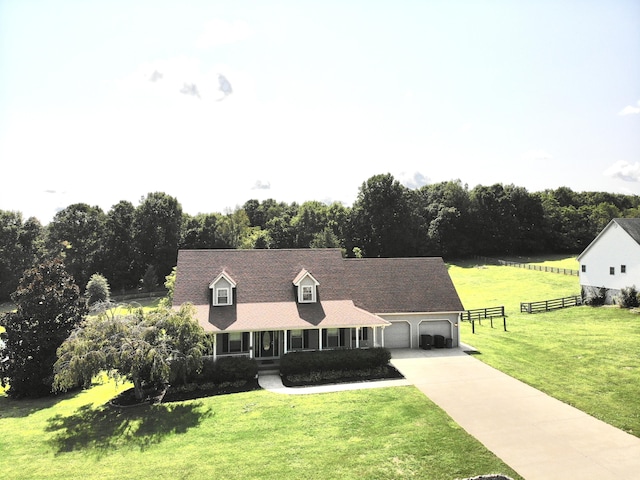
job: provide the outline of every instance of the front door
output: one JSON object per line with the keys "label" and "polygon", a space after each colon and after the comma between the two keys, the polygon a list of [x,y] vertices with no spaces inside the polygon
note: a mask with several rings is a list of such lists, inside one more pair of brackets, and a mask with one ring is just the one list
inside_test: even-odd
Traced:
{"label": "front door", "polygon": [[260,358],[271,357],[279,357],[279,352],[278,331],[263,331],[261,332],[256,332],[258,349],[257,349]]}

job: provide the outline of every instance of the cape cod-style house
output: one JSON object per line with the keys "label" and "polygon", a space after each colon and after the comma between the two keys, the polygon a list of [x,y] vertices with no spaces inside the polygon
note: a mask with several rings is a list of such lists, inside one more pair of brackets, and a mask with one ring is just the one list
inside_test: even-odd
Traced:
{"label": "cape cod-style house", "polygon": [[610,221],[605,227],[577,258],[580,264],[579,275],[581,288],[584,296],[588,296],[594,293],[596,289],[606,288],[606,303],[611,303],[622,288],[634,286],[640,288],[640,218],[617,218]]}
{"label": "cape cod-style house", "polygon": [[195,306],[198,323],[214,337],[213,353],[215,357],[227,355],[246,355],[259,360],[275,359],[290,351],[383,346],[389,348],[418,348],[421,335],[438,335],[450,340],[452,347],[459,343],[458,318],[463,308],[442,258],[377,258],[351,259],[343,258],[340,249],[284,249],[276,250],[179,250],[173,307],[189,302]]}

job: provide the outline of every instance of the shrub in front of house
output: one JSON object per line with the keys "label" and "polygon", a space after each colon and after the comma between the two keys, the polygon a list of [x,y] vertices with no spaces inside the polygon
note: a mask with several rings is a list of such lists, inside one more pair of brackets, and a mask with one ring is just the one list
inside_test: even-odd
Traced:
{"label": "shrub in front of house", "polygon": [[397,377],[397,372],[388,364],[392,354],[385,348],[373,348],[371,349],[353,349],[331,350],[308,352],[290,352],[282,357],[280,367],[281,375],[285,384],[296,385],[335,382],[348,379],[353,380],[363,380],[373,378],[380,378]]}
{"label": "shrub in front of house", "polygon": [[[172,385],[201,384],[213,385],[233,384],[254,380],[257,374],[257,364],[255,360],[247,357],[225,357],[219,358],[214,362],[213,357],[203,357],[201,370],[196,374],[191,375],[185,378],[180,375],[172,375],[173,378]],[[172,370],[175,368],[176,373],[180,372],[180,361],[176,361],[172,366]]]}
{"label": "shrub in front of house", "polygon": [[212,381],[217,384],[230,383],[253,380],[256,376],[258,371],[257,364],[255,360],[248,357],[226,357],[218,358],[214,365]]}
{"label": "shrub in front of house", "polygon": [[640,302],[638,296],[638,292],[634,284],[634,286],[622,288],[616,299],[617,303],[623,308],[636,308],[640,306]]}
{"label": "shrub in front of house", "polygon": [[583,288],[582,292],[583,304],[594,307],[598,306],[602,306],[605,304],[607,296],[607,290],[604,286],[599,288],[592,288],[588,290]]}

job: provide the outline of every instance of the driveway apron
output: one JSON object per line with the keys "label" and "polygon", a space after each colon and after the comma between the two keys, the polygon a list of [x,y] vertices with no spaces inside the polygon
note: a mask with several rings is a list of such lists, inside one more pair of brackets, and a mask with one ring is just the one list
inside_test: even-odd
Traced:
{"label": "driveway apron", "polygon": [[441,350],[392,350],[392,364],[412,383],[436,404],[449,414],[458,424],[527,480],[557,479],[604,480],[640,480],[640,439],[611,426],[539,391],[483,363],[457,348]]}

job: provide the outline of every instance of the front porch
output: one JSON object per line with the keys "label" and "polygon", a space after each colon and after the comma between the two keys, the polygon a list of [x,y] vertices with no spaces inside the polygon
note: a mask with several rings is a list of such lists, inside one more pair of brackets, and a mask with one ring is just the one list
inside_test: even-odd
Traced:
{"label": "front porch", "polygon": [[274,365],[281,357],[289,352],[298,351],[312,351],[342,348],[361,348],[384,347],[384,327],[345,327],[338,328],[293,329],[279,330],[239,331],[212,333],[210,349],[207,354],[213,356],[214,360],[219,357],[230,356],[247,356],[258,361],[262,365]]}

